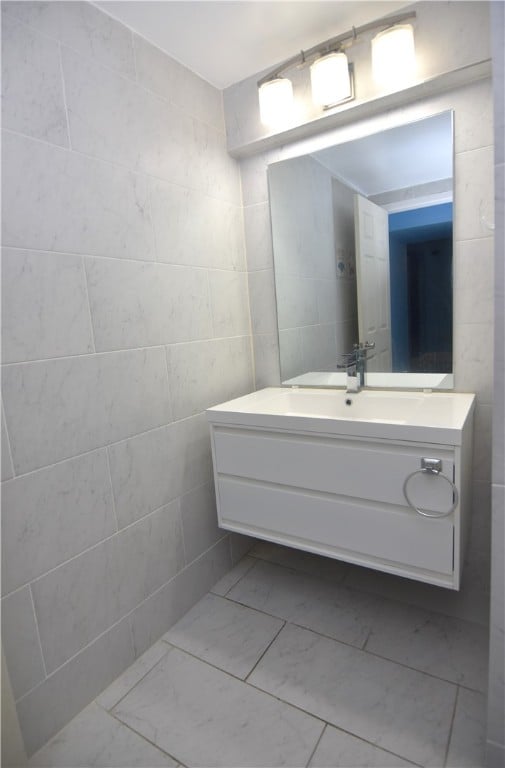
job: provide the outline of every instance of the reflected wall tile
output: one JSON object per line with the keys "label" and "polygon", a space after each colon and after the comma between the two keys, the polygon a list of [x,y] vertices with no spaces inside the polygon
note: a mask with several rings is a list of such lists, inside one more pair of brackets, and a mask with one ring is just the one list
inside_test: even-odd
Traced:
{"label": "reflected wall tile", "polygon": [[[249,298],[246,273],[242,272],[210,270],[209,275],[209,284],[212,320],[213,336],[218,337],[242,336],[250,334]],[[199,338],[204,338],[203,333]]]}
{"label": "reflected wall tile", "polygon": [[167,347],[167,355],[174,419],[182,419],[202,411],[209,407],[225,400],[245,394],[252,390],[252,361],[250,355],[250,340],[247,336],[234,338],[179,344]]}
{"label": "reflected wall tile", "polygon": [[458,391],[475,392],[479,397],[479,402],[490,404],[492,400],[492,383],[493,374],[491,365],[493,345],[493,325],[485,323],[479,324],[459,323],[458,332],[455,336],[453,351],[453,364],[455,379],[455,385]]}
{"label": "reflected wall tile", "polygon": [[254,335],[253,339],[255,374],[255,386],[257,390],[268,386],[280,386],[280,371],[278,338],[276,334],[268,334],[266,335]]}
{"label": "reflected wall tile", "polygon": [[106,454],[103,449],[79,457],[14,479],[5,483],[2,490],[2,537],[4,545],[2,563],[2,587],[5,594],[34,579],[114,533],[116,528]]}
{"label": "reflected wall tile", "polygon": [[251,205],[244,208],[244,223],[246,244],[247,262],[247,267],[249,271],[264,269],[272,269],[273,265],[273,252],[271,228],[270,211],[268,202],[263,202],[255,205]]}
{"label": "reflected wall tile", "polygon": [[493,147],[489,146],[457,154],[455,160],[455,198],[458,202],[456,209],[454,221],[454,238],[456,242],[469,239],[491,237],[494,224],[493,171]]}
{"label": "reflected wall tile", "polygon": [[225,537],[182,571],[174,578],[140,605],[130,616],[136,657],[140,655],[155,642],[199,600],[209,589],[215,583],[229,571],[232,565],[228,538]]}
{"label": "reflected wall tile", "polygon": [[189,564],[220,539],[228,533],[218,527],[217,518],[215,492],[213,483],[208,483],[192,490],[181,497],[181,512],[186,556],[186,560]]}
{"label": "reflected wall tile", "polygon": [[2,219],[4,245],[23,248],[142,259],[153,259],[152,226],[147,208],[148,193],[146,180],[123,169],[16,135],[5,133],[2,146],[4,191]]}
{"label": "reflected wall tile", "polygon": [[202,269],[111,259],[86,259],[86,269],[91,310],[97,351],[138,348],[211,337],[211,316],[209,302],[209,291],[206,272]]}
{"label": "reflected wall tile", "polygon": [[3,249],[2,256],[2,358],[4,363],[89,353],[93,351],[93,339],[82,259],[78,256]]}
{"label": "reflected wall tile", "polygon": [[4,14],[2,25],[2,123],[4,128],[19,132],[61,146],[68,147],[69,143],[61,73],[59,48],[57,43],[35,33],[26,26],[17,22],[9,14]]}
{"label": "reflected wall tile", "polygon": [[128,621],[124,620],[83,650],[80,654],[71,660],[18,702],[18,714],[25,744],[28,754],[32,754],[68,722],[134,661],[131,637]]}
{"label": "reflected wall tile", "polygon": [[275,334],[277,330],[277,321],[275,287],[273,269],[250,272],[248,277],[250,302],[251,308],[251,316],[252,330],[254,334]]}
{"label": "reflected wall tile", "polygon": [[2,402],[1,411],[1,480],[2,482],[13,477],[14,473],[7,431],[6,427],[3,406]]}
{"label": "reflected wall tile", "polygon": [[492,323],[494,306],[493,293],[493,237],[487,237],[462,241],[455,244],[454,283],[453,289],[455,322],[457,326],[461,322]]}
{"label": "reflected wall tile", "polygon": [[318,320],[316,282],[296,275],[281,274],[276,281],[277,311],[279,329],[286,329],[316,324]]}
{"label": "reflected wall tile", "polygon": [[245,269],[245,264],[241,211],[239,207],[206,194],[202,191],[186,188],[178,185],[151,179],[150,184],[151,207],[156,240],[157,260],[161,262],[228,269]]}
{"label": "reflected wall tile", "polygon": [[[301,329],[295,328],[293,329],[279,330],[280,375],[282,380],[290,379],[301,374],[303,366],[302,349]],[[302,365],[299,364],[302,360]]]}
{"label": "reflected wall tile", "polygon": [[335,370],[337,350],[336,343],[335,324],[324,325],[323,324],[300,328],[301,335],[302,351],[303,371],[325,370]]}
{"label": "reflected wall tile", "polygon": [[2,641],[11,683],[15,699],[19,698],[33,688],[45,678],[45,672],[40,645],[37,634],[36,621],[29,587],[27,586],[2,600],[1,606],[2,614]]}
{"label": "reflected wall tile", "polygon": [[134,41],[138,78],[139,83],[146,88],[182,108],[194,117],[209,124],[224,133],[224,119],[222,103],[222,95],[220,91],[138,35],[134,35]]}
{"label": "reflected wall tile", "polygon": [[70,457],[167,423],[171,421],[165,354],[163,348],[146,349],[5,366],[3,374],[4,405],[15,469],[19,474]]}

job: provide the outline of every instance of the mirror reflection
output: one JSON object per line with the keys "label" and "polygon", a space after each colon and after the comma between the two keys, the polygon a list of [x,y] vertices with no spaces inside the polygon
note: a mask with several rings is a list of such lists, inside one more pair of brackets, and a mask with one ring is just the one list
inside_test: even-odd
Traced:
{"label": "mirror reflection", "polygon": [[399,374],[444,374],[452,372],[452,245],[453,137],[452,111],[270,165],[268,168],[282,382],[315,386],[328,384],[328,373],[338,370],[339,360],[359,342],[375,342],[374,354],[368,360],[368,371],[390,375],[381,381],[383,386],[394,386]]}

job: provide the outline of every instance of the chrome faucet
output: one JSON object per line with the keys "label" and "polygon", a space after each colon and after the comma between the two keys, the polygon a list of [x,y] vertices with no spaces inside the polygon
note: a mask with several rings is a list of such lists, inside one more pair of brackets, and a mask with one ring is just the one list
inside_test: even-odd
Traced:
{"label": "chrome faucet", "polygon": [[375,342],[365,342],[363,343],[354,344],[352,352],[344,354],[341,358],[342,362],[337,364],[337,368],[345,368],[347,373],[346,386],[347,393],[356,393],[360,391],[361,387],[365,386],[365,376],[366,370],[367,352],[375,348]]}

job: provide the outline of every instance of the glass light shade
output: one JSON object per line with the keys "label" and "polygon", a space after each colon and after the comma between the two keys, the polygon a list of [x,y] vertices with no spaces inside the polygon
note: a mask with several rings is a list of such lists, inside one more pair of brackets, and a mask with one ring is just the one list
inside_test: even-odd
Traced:
{"label": "glass light shade", "polygon": [[316,60],[310,67],[311,77],[312,97],[315,104],[319,106],[326,107],[331,106],[350,98],[351,94],[351,86],[347,56],[343,53],[331,53]]}
{"label": "glass light shade", "polygon": [[374,80],[380,85],[387,88],[393,88],[407,85],[413,79],[415,72],[415,52],[413,26],[408,25],[398,25],[380,32],[377,36],[372,39],[372,70]]}
{"label": "glass light shade", "polygon": [[260,120],[263,124],[272,128],[281,127],[292,121],[293,113],[293,90],[291,81],[286,78],[277,78],[260,85],[259,90]]}

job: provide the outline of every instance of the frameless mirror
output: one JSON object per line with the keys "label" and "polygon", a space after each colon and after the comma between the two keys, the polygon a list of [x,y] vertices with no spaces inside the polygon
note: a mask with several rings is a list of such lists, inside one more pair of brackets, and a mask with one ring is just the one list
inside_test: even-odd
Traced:
{"label": "frameless mirror", "polygon": [[358,342],[375,342],[375,349],[368,363],[369,385],[452,388],[452,211],[453,189],[453,112],[449,111],[431,117],[270,165],[268,170],[282,383],[313,386],[332,386],[342,384],[346,376],[339,373],[339,361]]}

